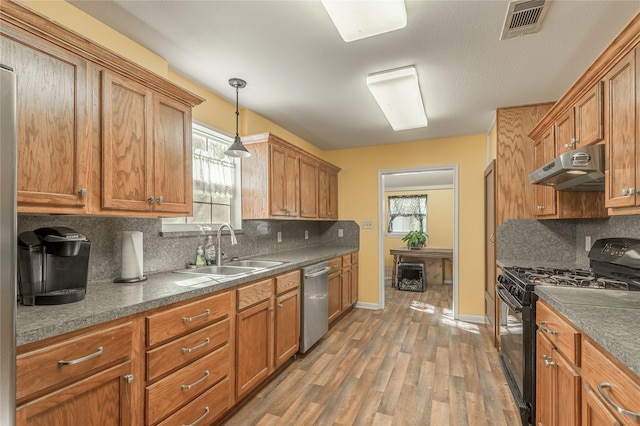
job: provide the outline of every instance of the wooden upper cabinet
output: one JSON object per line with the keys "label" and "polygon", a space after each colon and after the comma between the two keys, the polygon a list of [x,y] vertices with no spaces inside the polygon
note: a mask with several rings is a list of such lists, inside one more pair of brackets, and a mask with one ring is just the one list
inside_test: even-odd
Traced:
{"label": "wooden upper cabinet", "polygon": [[[559,118],[555,125],[555,152],[559,155],[570,150],[574,149],[575,144],[574,131],[574,110],[572,107],[568,112]],[[552,160],[553,156],[547,160],[548,161]]]}
{"label": "wooden upper cabinet", "polygon": [[300,171],[297,153],[280,146],[272,145],[270,148],[270,173],[269,186],[270,214],[273,216],[297,217],[299,200],[298,195],[299,179]]}
{"label": "wooden upper cabinet", "polygon": [[604,139],[604,83],[600,80],[586,93],[579,99],[574,107],[574,134],[575,148],[585,146],[599,142]]}
{"label": "wooden upper cabinet", "polygon": [[151,205],[148,199],[153,193],[152,173],[153,169],[152,125],[153,95],[150,89],[105,70],[102,76],[102,166],[103,171],[102,182],[102,208],[107,209],[134,210],[149,210]]}
{"label": "wooden upper cabinet", "polygon": [[635,189],[637,185],[636,166],[637,162],[636,117],[636,66],[635,51],[632,51],[607,73],[604,79],[604,95],[606,100],[605,113],[605,134],[607,150],[607,162],[605,170],[605,181],[606,207],[634,207],[636,203]]}
{"label": "wooden upper cabinet", "polygon": [[321,193],[319,190],[319,176],[318,163],[309,157],[303,156],[300,159],[300,216],[304,218],[317,218],[318,214],[319,194]]}
{"label": "wooden upper cabinet", "polygon": [[[543,216],[551,216],[556,214],[556,202],[555,191],[551,186],[537,185],[534,188],[534,216],[538,217]],[[534,161],[533,170],[543,166],[555,156],[554,128],[552,126],[539,140],[534,143]]]}
{"label": "wooden upper cabinet", "polygon": [[192,158],[191,135],[192,112],[191,107],[159,94],[154,94],[154,185],[155,211],[180,213],[190,216],[192,212]]}
{"label": "wooden upper cabinet", "polygon": [[160,215],[171,212],[189,215],[192,210],[191,145],[191,108],[157,93],[139,83],[105,70],[102,75],[102,210],[147,211]]}
{"label": "wooden upper cabinet", "polygon": [[94,195],[88,193],[88,173],[90,166],[90,128],[87,61],[49,43],[3,22],[1,26],[0,62],[13,68],[17,76],[17,133],[18,141],[17,164],[17,193],[18,213],[86,213],[88,207],[87,198]]}
{"label": "wooden upper cabinet", "polygon": [[326,168],[320,168],[319,173],[319,200],[318,217],[325,219],[338,219],[338,172],[332,169]]}
{"label": "wooden upper cabinet", "polygon": [[[241,160],[242,192],[242,219],[304,219],[309,220],[330,218],[324,211],[329,208],[326,200],[333,200],[337,213],[337,174],[340,169],[308,153],[270,133],[264,133],[241,138],[251,155]],[[323,170],[332,170],[335,175],[331,185],[324,185]],[[334,188],[328,195],[325,187]]]}

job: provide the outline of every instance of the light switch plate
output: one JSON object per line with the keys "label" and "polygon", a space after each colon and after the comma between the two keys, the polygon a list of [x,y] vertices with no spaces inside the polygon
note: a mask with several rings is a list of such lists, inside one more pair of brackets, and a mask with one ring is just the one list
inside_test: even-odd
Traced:
{"label": "light switch plate", "polygon": [[585,251],[590,251],[591,247],[591,236],[585,236]]}
{"label": "light switch plate", "polygon": [[282,240],[282,232],[278,231],[277,234],[277,241],[279,244]]}
{"label": "light switch plate", "polygon": [[338,237],[343,237],[343,229],[338,229]]}
{"label": "light switch plate", "polygon": [[308,230],[305,230],[305,240],[308,240],[309,239],[309,235]]}
{"label": "light switch plate", "polygon": [[373,222],[369,220],[364,220],[362,223],[362,229],[373,229]]}

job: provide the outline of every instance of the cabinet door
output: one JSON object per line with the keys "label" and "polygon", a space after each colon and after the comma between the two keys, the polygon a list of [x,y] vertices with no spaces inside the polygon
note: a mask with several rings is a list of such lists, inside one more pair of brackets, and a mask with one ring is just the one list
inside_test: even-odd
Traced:
{"label": "cabinet door", "polygon": [[338,219],[338,173],[331,171],[329,173],[329,185],[328,210],[328,217],[331,219]]}
{"label": "cabinet door", "polygon": [[629,190],[636,187],[636,124],[635,108],[636,104],[635,67],[635,52],[631,52],[614,67],[604,78],[605,86],[605,136],[607,148],[607,166],[605,170],[605,204],[606,208],[631,206],[635,205],[635,191]]}
{"label": "cabinet door", "polygon": [[[556,150],[557,156],[565,152],[573,150],[575,148],[574,127],[574,110],[572,107],[568,112],[557,121],[555,125]],[[552,160],[549,157],[547,161]]]}
{"label": "cabinet door", "polygon": [[615,418],[598,398],[595,394],[593,389],[589,386],[585,385],[582,395],[582,426],[609,426],[613,425],[617,426],[621,426],[620,422]]}
{"label": "cabinet door", "polygon": [[329,285],[328,294],[329,301],[328,311],[329,309],[328,316],[329,322],[331,322],[337,318],[340,315],[342,302],[341,295],[341,273],[339,272],[330,275],[328,285]]}
{"label": "cabinet door", "polygon": [[236,393],[238,399],[252,389],[270,374],[273,353],[272,312],[271,301],[267,300],[238,314],[236,318]]}
{"label": "cabinet door", "polygon": [[318,165],[310,159],[301,156],[300,161],[300,216],[306,218],[314,218],[318,217]]}
{"label": "cabinet door", "polygon": [[152,176],[153,172],[152,121],[153,98],[151,90],[139,84],[108,71],[104,71],[102,78],[102,197],[102,209],[145,211],[152,210],[150,199],[154,194]]}
{"label": "cabinet door", "polygon": [[275,320],[275,369],[283,364],[296,353],[298,352],[300,335],[299,330],[300,318],[299,314],[300,298],[299,289],[297,288],[276,298]]}
{"label": "cabinet door", "polygon": [[358,301],[358,296],[359,274],[358,276],[359,271],[358,264],[354,263],[351,267],[351,285],[350,300],[350,304],[353,305]]}
{"label": "cabinet door", "polygon": [[318,217],[324,219],[330,218],[329,213],[329,171],[324,168],[320,168],[318,178]]}
{"label": "cabinet door", "polygon": [[[552,187],[540,185],[536,185],[534,189],[535,194],[534,199],[535,203],[534,210],[535,217],[544,216],[556,215],[556,196],[555,191]],[[534,146],[534,169],[544,166],[548,161],[554,157],[554,131],[551,127]]]}
{"label": "cabinet door", "polygon": [[133,409],[131,405],[132,384],[130,384],[131,364],[127,361],[33,401],[18,408],[16,414],[16,425],[54,425],[77,426],[91,425],[112,426],[131,425]]}
{"label": "cabinet door", "polygon": [[600,141],[604,138],[604,126],[603,122],[604,118],[603,107],[603,91],[604,83],[600,81],[580,99],[579,99],[574,108],[575,112],[575,137],[576,147],[584,146],[596,143]]}
{"label": "cabinet door", "polygon": [[18,212],[53,213],[87,213],[88,174],[90,167],[90,130],[87,62],[62,49],[38,39],[27,36],[3,21],[0,46],[1,62],[13,68],[17,76],[17,194]]}
{"label": "cabinet door", "polygon": [[299,168],[298,157],[296,153],[287,149],[274,145],[270,145],[270,215],[277,216],[297,217],[298,213],[297,209],[298,203]]}
{"label": "cabinet door", "polygon": [[191,108],[181,103],[155,93],[154,98],[154,131],[153,135],[154,153],[154,190],[153,195],[155,202],[154,211],[182,213],[186,216],[192,216],[192,175],[191,166],[192,160],[191,137]]}
{"label": "cabinet door", "polygon": [[351,300],[350,296],[351,286],[351,272],[350,267],[347,269],[343,269],[341,276],[341,311],[345,312],[344,311],[351,306]]}
{"label": "cabinet door", "polygon": [[556,425],[579,425],[581,416],[580,414],[581,406],[581,380],[580,375],[572,365],[564,357],[554,350],[553,360],[556,365],[555,387],[556,389]]}
{"label": "cabinet door", "polygon": [[554,414],[555,416],[555,401],[557,397],[554,381],[553,347],[546,337],[541,332],[537,332],[536,347],[536,402],[535,406],[536,412],[536,424],[539,426],[551,426],[555,425]]}

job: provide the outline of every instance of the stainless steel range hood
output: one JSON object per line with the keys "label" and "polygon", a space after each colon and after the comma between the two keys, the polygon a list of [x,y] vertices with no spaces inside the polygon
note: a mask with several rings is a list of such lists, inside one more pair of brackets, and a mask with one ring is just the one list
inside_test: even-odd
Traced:
{"label": "stainless steel range hood", "polygon": [[533,172],[529,176],[530,182],[534,184],[552,186],[557,190],[572,191],[604,191],[604,145],[591,145],[561,154],[553,160]]}

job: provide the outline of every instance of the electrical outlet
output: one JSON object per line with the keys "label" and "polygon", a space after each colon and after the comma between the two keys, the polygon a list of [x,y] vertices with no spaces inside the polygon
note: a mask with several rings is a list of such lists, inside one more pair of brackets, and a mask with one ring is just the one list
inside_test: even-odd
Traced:
{"label": "electrical outlet", "polygon": [[338,229],[338,237],[342,238],[344,234],[343,229]]}
{"label": "electrical outlet", "polygon": [[362,229],[373,229],[373,222],[369,220],[364,220],[362,223]]}
{"label": "electrical outlet", "polygon": [[277,234],[277,241],[278,243],[282,242],[282,232],[278,231]]}
{"label": "electrical outlet", "polygon": [[591,236],[585,236],[585,251],[587,251],[588,252],[591,248]]}
{"label": "electrical outlet", "polygon": [[305,234],[304,234],[305,236],[305,240],[308,240],[309,239],[309,235],[308,230],[305,230]]}

